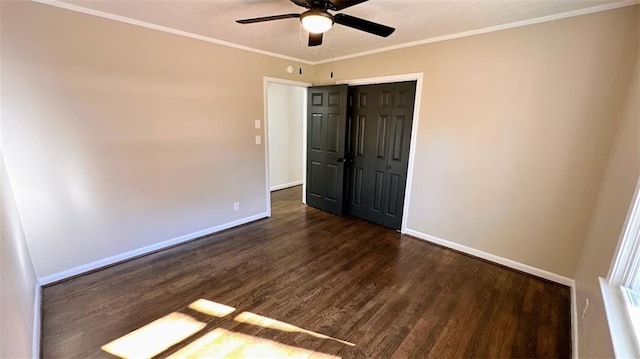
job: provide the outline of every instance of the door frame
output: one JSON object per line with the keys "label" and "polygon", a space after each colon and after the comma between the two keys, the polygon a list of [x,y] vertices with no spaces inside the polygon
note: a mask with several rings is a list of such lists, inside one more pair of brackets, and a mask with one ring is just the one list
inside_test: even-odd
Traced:
{"label": "door frame", "polygon": [[418,128],[422,94],[423,72],[411,73],[377,77],[352,79],[336,81],[336,85],[345,84],[350,86],[367,85],[398,82],[409,81],[416,81],[416,87],[412,125],[408,165],[407,178],[405,190],[405,199],[403,209],[403,214],[401,228],[401,233],[406,233],[407,229],[407,220],[409,212],[409,208],[411,199],[411,190],[414,173],[415,153],[417,141]]}
{"label": "door frame", "polygon": [[[271,83],[287,85],[306,88],[311,87],[312,83],[263,76],[263,102],[264,106],[263,110],[264,114],[263,131],[265,154],[265,167],[266,199],[267,217],[271,217],[271,203],[270,192],[271,194],[270,177],[269,148],[269,130],[268,107],[268,85]],[[303,130],[301,134],[303,139],[302,143],[303,179],[302,203],[306,204],[306,144],[307,140],[306,136],[307,128],[307,123],[306,119],[307,115],[307,91],[304,91],[303,100]]]}

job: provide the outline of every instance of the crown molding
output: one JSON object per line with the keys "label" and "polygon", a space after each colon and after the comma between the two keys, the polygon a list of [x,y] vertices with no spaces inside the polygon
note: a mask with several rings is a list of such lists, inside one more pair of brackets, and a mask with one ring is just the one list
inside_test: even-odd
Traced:
{"label": "crown molding", "polygon": [[317,65],[360,57],[399,49],[456,39],[504,30],[542,23],[601,12],[640,4],[640,0],[625,0],[541,17],[494,26],[425,39],[358,53],[317,61],[311,61],[253,48],[214,38],[133,19],[56,0],[31,0],[34,2],[116,21],[198,40],[241,50],[310,65]]}
{"label": "crown molding", "polygon": [[312,65],[311,61],[301,59],[245,46],[185,31],[171,28],[155,24],[105,12],[84,7],[56,0],[32,0],[33,2],[51,6],[90,15],[124,23],[141,27],[155,30],[180,36],[211,43],[223,46],[259,54],[301,63],[308,65]]}
{"label": "crown molding", "polygon": [[610,3],[582,9],[565,12],[541,17],[494,26],[442,36],[396,45],[334,58],[312,62],[311,65],[317,65],[355,58],[380,53],[404,48],[439,42],[472,36],[515,28],[558,20],[616,9],[640,4],[640,0],[625,0],[617,2]]}

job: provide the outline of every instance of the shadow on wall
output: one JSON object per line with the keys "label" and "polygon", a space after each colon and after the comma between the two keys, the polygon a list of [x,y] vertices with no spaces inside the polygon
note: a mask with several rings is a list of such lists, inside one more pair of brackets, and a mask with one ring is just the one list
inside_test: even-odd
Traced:
{"label": "shadow on wall", "polygon": [[11,358],[34,357],[39,345],[38,337],[39,329],[39,297],[40,289],[37,281],[14,198],[8,175],[5,168],[4,155],[0,150],[0,206],[1,212],[0,227],[0,319],[0,358]]}

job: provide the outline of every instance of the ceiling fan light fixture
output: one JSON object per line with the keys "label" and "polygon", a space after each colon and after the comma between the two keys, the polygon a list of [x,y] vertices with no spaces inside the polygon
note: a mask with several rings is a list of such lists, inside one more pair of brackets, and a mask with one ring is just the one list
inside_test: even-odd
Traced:
{"label": "ceiling fan light fixture", "polygon": [[334,23],[333,16],[328,13],[324,11],[318,10],[310,10],[301,14],[300,20],[304,29],[311,33],[318,34],[323,33],[327,31],[331,28]]}

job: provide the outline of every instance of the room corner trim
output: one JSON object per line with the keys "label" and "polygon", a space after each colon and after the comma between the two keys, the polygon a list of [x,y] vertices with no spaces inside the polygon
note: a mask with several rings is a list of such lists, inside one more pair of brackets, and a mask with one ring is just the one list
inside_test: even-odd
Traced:
{"label": "room corner trim", "polygon": [[303,183],[303,181],[301,179],[300,181],[296,181],[279,185],[273,186],[270,187],[270,191],[275,191],[284,189],[296,186],[302,185]]}
{"label": "room corner trim", "polygon": [[509,259],[450,241],[407,228],[403,233],[419,239],[423,240],[452,249],[498,264],[523,272],[545,279],[561,284],[565,285],[570,287],[574,285],[574,280],[570,278],[525,264]]}
{"label": "room corner trim", "polygon": [[269,212],[263,212],[258,214],[208,228],[143,247],[112,256],[82,265],[46,276],[39,278],[40,284],[44,286],[50,284],[92,271],[96,270],[152,253],[218,232],[248,223],[257,220],[269,217]]}
{"label": "room corner trim", "polygon": [[40,349],[41,345],[41,334],[42,312],[42,288],[40,283],[36,282],[34,297],[33,320],[32,345],[32,358],[40,358],[41,356]]}

